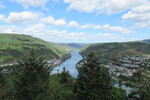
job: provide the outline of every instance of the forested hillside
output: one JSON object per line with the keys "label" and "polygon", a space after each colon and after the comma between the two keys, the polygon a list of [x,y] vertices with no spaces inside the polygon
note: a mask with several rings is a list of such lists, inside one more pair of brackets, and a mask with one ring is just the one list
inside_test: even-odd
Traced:
{"label": "forested hillside", "polygon": [[108,58],[110,59],[115,58],[119,58],[123,56],[132,56],[145,55],[149,55],[150,53],[150,45],[149,43],[137,42],[127,42],[123,43],[99,43],[90,45],[82,49],[80,53],[83,55],[86,55],[90,53],[90,52],[94,52],[95,53],[97,57]]}
{"label": "forested hillside", "polygon": [[69,47],[59,45],[51,42],[52,43],[44,41],[40,39],[30,36],[26,35],[10,34],[0,34],[0,63],[3,63],[17,61],[15,60],[22,56],[23,54],[31,49],[35,49],[36,51],[42,55],[46,55],[47,59],[62,57],[66,54],[69,53],[65,50]]}

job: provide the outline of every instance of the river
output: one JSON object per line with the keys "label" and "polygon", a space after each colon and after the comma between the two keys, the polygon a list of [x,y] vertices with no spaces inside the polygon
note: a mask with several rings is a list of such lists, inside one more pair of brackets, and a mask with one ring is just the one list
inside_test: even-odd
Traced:
{"label": "river", "polygon": [[57,73],[57,70],[62,71],[63,67],[65,67],[68,72],[69,70],[69,72],[72,76],[76,78],[78,73],[77,69],[76,68],[77,61],[78,63],[82,58],[83,57],[79,54],[79,50],[72,50],[71,53],[71,58],[67,59],[66,61],[61,64],[57,66],[53,69],[52,73]]}
{"label": "river", "polygon": [[[55,73],[57,73],[57,69],[58,70],[61,72],[64,66],[65,68],[66,66],[66,70],[69,71],[69,72],[72,76],[76,78],[78,74],[78,72],[76,68],[77,61],[78,63],[82,58],[82,56],[80,55],[78,50],[72,50],[71,53],[71,58],[70,58],[61,64],[57,66],[53,69],[52,74]],[[122,85],[122,89],[126,90],[126,93],[128,94],[133,90],[129,87],[126,87],[125,85]],[[117,83],[113,86],[118,87],[119,87]]]}

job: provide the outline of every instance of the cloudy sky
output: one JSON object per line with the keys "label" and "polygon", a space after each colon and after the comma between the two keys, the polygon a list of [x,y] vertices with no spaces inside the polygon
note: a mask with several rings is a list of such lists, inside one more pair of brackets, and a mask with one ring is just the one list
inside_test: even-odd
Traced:
{"label": "cloudy sky", "polygon": [[94,43],[95,42],[116,42],[133,41],[145,39],[150,39],[150,0],[0,0],[0,33],[10,33],[25,34],[40,38],[47,41],[58,42]]}

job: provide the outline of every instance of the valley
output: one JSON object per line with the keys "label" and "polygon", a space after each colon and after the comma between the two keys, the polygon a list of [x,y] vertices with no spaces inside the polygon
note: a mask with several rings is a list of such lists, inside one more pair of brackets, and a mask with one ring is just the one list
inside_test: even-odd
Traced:
{"label": "valley", "polygon": [[133,88],[137,88],[135,81],[134,81],[137,76],[136,73],[137,73],[142,70],[142,76],[148,78],[150,77],[150,62],[149,58],[150,52],[150,44],[146,42],[135,42],[113,43],[102,43],[92,44],[68,43],[64,44],[64,43],[55,44],[57,43],[47,42],[40,39],[29,36],[24,35],[8,34],[1,34],[0,41],[1,45],[0,52],[0,63],[1,72],[5,74],[10,74],[12,70],[10,70],[11,68],[9,67],[18,65],[18,63],[16,63],[21,57],[22,56],[28,52],[25,51],[29,51],[33,49],[42,56],[46,57],[46,62],[51,66],[53,66],[50,76],[54,76],[63,73],[65,66],[65,71],[69,74],[75,79],[78,78],[78,68],[84,64],[82,60],[86,58],[86,56],[92,52],[94,53],[96,57],[100,62],[102,66],[109,69],[109,74],[112,80],[112,85],[113,83],[115,87],[124,89],[128,95],[135,89]]}

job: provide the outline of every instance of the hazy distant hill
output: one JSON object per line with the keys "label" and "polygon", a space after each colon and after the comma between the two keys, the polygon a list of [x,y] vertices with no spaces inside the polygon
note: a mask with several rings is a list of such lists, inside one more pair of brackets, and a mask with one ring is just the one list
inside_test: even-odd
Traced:
{"label": "hazy distant hill", "polygon": [[97,57],[101,57],[111,59],[115,58],[119,58],[123,56],[132,55],[150,55],[150,45],[149,43],[137,42],[128,42],[124,43],[103,43],[93,44],[86,47],[81,50],[81,54],[83,55],[87,55],[88,53],[93,52],[95,53]]}
{"label": "hazy distant hill", "polygon": [[0,62],[7,62],[14,61],[22,55],[23,53],[28,51],[33,48],[42,55],[45,55],[48,59],[52,58],[56,58],[61,57],[68,53],[69,52],[66,52],[67,47],[59,45],[55,43],[50,43],[34,37],[26,35],[10,34],[0,34]]}
{"label": "hazy distant hill", "polygon": [[145,41],[143,42],[150,43],[150,39],[147,39],[142,41]]}
{"label": "hazy distant hill", "polygon": [[69,46],[75,48],[81,48],[89,44],[83,43],[60,43],[60,45]]}

